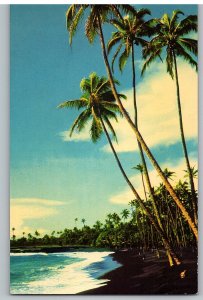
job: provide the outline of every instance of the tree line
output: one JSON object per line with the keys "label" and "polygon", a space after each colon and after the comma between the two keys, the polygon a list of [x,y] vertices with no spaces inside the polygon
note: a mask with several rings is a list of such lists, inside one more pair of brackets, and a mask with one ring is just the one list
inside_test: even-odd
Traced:
{"label": "tree line", "polygon": [[[139,249],[143,254],[150,249],[155,249],[159,254],[159,250],[163,248],[163,244],[158,233],[143,209],[139,206],[136,200],[129,201],[129,208],[123,209],[121,213],[109,213],[104,222],[97,220],[93,226],[87,226],[85,217],[81,219],[82,228],[78,227],[79,218],[74,218],[75,224],[73,229],[66,228],[63,230],[56,230],[42,236],[37,229],[33,234],[22,232],[22,237],[16,238],[15,233],[16,229],[12,227],[11,247],[44,246],[77,246],[104,247],[113,249],[132,248]],[[158,209],[161,221],[166,231],[169,241],[178,252],[187,247],[196,247],[196,241],[190,227],[183,217],[163,184],[162,183],[154,189],[155,198],[159,203]],[[180,196],[185,206],[189,208],[191,194],[187,172],[186,177],[176,183],[175,188],[176,193]],[[175,173],[165,168],[164,172],[168,179],[175,177]],[[145,204],[150,211],[154,208],[151,201],[146,199]],[[193,170],[193,175],[194,179],[197,175],[197,170]]]}

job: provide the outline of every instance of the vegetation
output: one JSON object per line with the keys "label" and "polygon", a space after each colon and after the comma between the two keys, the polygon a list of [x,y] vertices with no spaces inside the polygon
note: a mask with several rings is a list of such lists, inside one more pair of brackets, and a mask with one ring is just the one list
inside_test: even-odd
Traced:
{"label": "vegetation", "polygon": [[[42,246],[77,246],[106,247],[114,249],[125,248],[138,248],[143,253],[150,249],[156,250],[158,255],[158,250],[163,248],[163,244],[156,230],[152,225],[145,213],[135,200],[129,202],[129,208],[122,210],[120,214],[114,213],[109,213],[104,222],[96,221],[94,225],[91,227],[85,224],[84,227],[81,219],[80,228],[76,226],[72,229],[65,228],[64,230],[53,231],[50,235],[46,234],[43,237],[36,229],[35,234],[27,233],[22,232],[22,236],[13,240],[11,237],[11,247]],[[170,195],[162,183],[154,190],[156,199],[159,200],[159,211],[163,225],[166,230],[167,236],[177,252],[186,247],[191,247],[196,248],[196,241],[190,228],[173,201]],[[185,179],[176,183],[175,186],[176,193],[180,196],[182,201],[186,207],[190,207],[190,201],[191,193],[189,183]],[[150,210],[152,209],[152,204],[148,199],[145,203]],[[171,174],[169,176],[171,176],[176,174]]]}

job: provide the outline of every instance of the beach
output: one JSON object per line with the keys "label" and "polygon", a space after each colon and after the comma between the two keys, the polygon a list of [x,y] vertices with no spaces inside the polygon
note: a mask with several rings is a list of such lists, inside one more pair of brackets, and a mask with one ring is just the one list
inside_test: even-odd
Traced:
{"label": "beach", "polygon": [[[166,294],[170,295],[197,294],[197,254],[194,253],[191,248],[184,250],[182,254],[184,258],[183,264],[178,267],[169,267],[167,260],[163,252],[161,250],[161,257],[157,258],[155,254],[150,251],[146,252],[144,257],[134,250],[118,251],[112,255],[116,261],[123,265],[122,266],[102,276],[101,279],[107,279],[109,280],[105,286],[79,293],[82,295],[113,295],[117,294],[145,295]],[[179,274],[186,269],[185,278],[181,279]]]}

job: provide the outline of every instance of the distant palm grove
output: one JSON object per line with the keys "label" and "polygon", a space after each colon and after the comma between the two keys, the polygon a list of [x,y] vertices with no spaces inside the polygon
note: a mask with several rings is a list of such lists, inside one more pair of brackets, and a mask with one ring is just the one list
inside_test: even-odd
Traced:
{"label": "distant palm grove", "polygon": [[[184,16],[183,12],[176,10],[170,15],[166,14],[159,18],[153,18],[149,10],[144,8],[139,10],[130,5],[87,5],[79,4],[69,6],[66,15],[67,26],[70,44],[73,43],[79,24],[84,26],[84,33],[90,43],[96,42],[100,43],[107,74],[97,74],[93,72],[82,79],[80,84],[81,94],[80,98],[68,100],[58,105],[59,109],[78,110],[78,116],[70,128],[70,137],[76,132],[80,133],[88,126],[91,139],[95,144],[104,133],[113,155],[124,180],[134,195],[134,199],[129,199],[129,206],[119,215],[115,213],[109,213],[104,223],[97,221],[92,227],[88,226],[88,220],[80,220],[75,216],[75,229],[64,229],[41,237],[37,230],[34,235],[22,233],[22,238],[16,239],[14,227],[11,242],[11,246],[58,245],[85,245],[99,247],[121,248],[126,247],[138,247],[144,251],[151,248],[156,249],[165,249],[170,266],[183,264],[184,258],[180,254],[181,249],[187,247],[196,247],[198,239],[197,192],[194,181],[197,176],[197,170],[191,164],[184,132],[184,123],[181,104],[182,100],[178,67],[180,58],[197,70],[197,40],[191,37],[191,33],[197,32],[197,15]],[[166,70],[176,86],[177,112],[176,117],[179,123],[179,127],[170,130],[180,132],[180,141],[182,145],[182,155],[185,162],[185,177],[175,182],[175,173],[167,169],[162,169],[147,144],[144,137],[140,131],[137,91],[136,75],[139,71],[135,59],[135,53],[138,48],[142,50],[143,65],[140,76],[144,76],[151,64],[157,60],[166,64]],[[143,197],[139,194],[127,174],[114,146],[115,141],[119,143],[112,121],[119,122],[120,117],[125,119],[134,135],[138,148],[138,154],[141,162],[136,166],[132,160],[135,172],[140,174],[143,186]],[[125,89],[121,82],[116,81],[116,72],[122,72],[128,59],[131,65],[132,74],[132,94],[134,110],[133,120],[125,107],[127,96],[117,91],[120,85],[124,91]],[[161,181],[160,186],[152,186],[150,175],[148,171],[149,162],[154,167]],[[110,40],[106,42],[103,30],[103,24],[110,26],[113,32]],[[168,101],[171,101],[172,94],[168,94]],[[156,109],[152,102],[152,109]],[[117,63],[119,68],[114,68]],[[78,222],[82,223],[78,228]]]}

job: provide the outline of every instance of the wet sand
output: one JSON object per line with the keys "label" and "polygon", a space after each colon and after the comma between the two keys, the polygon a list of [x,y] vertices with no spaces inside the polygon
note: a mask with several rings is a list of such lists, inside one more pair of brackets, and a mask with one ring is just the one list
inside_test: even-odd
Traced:
{"label": "wet sand", "polygon": [[[184,259],[180,267],[169,267],[167,260],[163,251],[161,253],[161,257],[157,258],[156,254],[149,251],[146,253],[144,258],[136,250],[117,251],[113,256],[115,260],[122,264],[122,266],[102,276],[101,278],[110,280],[107,285],[80,293],[82,295],[117,295],[115,294],[125,295],[129,294],[133,295],[154,295],[161,294],[170,295],[197,294],[197,254],[192,251],[192,249],[188,249],[183,251],[182,255]],[[180,278],[180,273],[186,269],[184,280]]]}

